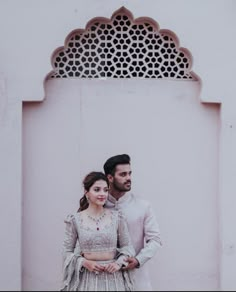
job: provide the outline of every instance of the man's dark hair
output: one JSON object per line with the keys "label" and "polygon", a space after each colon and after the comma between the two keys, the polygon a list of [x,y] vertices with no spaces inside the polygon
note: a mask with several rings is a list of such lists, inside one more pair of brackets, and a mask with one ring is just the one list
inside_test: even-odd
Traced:
{"label": "man's dark hair", "polygon": [[122,164],[130,164],[130,156],[126,154],[121,154],[109,158],[105,163],[103,167],[104,169],[105,174],[107,175],[109,174],[114,175],[115,171],[117,165]]}

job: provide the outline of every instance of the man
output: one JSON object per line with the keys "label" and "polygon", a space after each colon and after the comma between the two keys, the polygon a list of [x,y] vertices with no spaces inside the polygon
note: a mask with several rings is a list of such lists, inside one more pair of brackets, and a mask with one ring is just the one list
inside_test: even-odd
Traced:
{"label": "man", "polygon": [[135,270],[135,291],[151,291],[152,289],[147,268],[143,265],[155,255],[158,249],[162,245],[161,242],[159,228],[152,209],[149,202],[143,199],[136,197],[130,192],[131,188],[131,172],[130,157],[126,154],[122,154],[111,157],[104,163],[104,171],[108,178],[110,184],[109,189],[109,194],[106,207],[110,208],[121,209],[127,220],[129,230],[132,242],[136,252],[136,257],[129,258],[128,265],[125,269]]}

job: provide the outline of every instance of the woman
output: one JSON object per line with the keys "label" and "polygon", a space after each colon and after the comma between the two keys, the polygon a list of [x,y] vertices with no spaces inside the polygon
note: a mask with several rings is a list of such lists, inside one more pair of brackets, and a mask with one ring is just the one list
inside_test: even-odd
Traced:
{"label": "woman", "polygon": [[101,172],[91,172],[84,178],[83,183],[85,194],[80,200],[80,207],[78,211],[75,215],[69,215],[65,221],[66,225],[65,236],[63,247],[63,284],[62,291],[133,291],[133,285],[132,276],[129,271],[123,271],[121,267],[127,264],[126,259],[130,256],[134,256],[134,248],[132,247],[125,219],[120,212],[113,210],[105,209],[104,205],[108,196],[108,181],[106,176]]}

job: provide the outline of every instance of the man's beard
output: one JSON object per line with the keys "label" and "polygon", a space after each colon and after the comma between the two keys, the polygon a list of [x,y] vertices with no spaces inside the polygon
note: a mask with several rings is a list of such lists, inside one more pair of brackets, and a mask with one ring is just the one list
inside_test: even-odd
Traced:
{"label": "man's beard", "polygon": [[123,184],[120,184],[115,181],[113,183],[113,188],[117,191],[122,192],[126,192],[131,190],[131,181],[129,181],[129,186],[127,186],[128,182],[127,183],[122,185]]}

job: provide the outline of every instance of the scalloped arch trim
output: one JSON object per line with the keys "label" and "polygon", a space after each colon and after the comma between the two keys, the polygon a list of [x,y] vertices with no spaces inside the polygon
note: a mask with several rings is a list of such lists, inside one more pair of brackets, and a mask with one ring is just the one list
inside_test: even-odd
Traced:
{"label": "scalloped arch trim", "polygon": [[65,40],[65,45],[55,50],[52,56],[52,64],[53,70],[48,74],[47,79],[52,78],[155,78],[174,79],[197,80],[197,75],[191,71],[192,59],[190,52],[187,49],[179,47],[179,42],[177,37],[172,31],[159,29],[159,24],[150,18],[145,17],[134,19],[132,13],[123,6],[113,14],[111,19],[105,18],[95,18],[89,21],[84,29],[77,29],[71,32]]}

